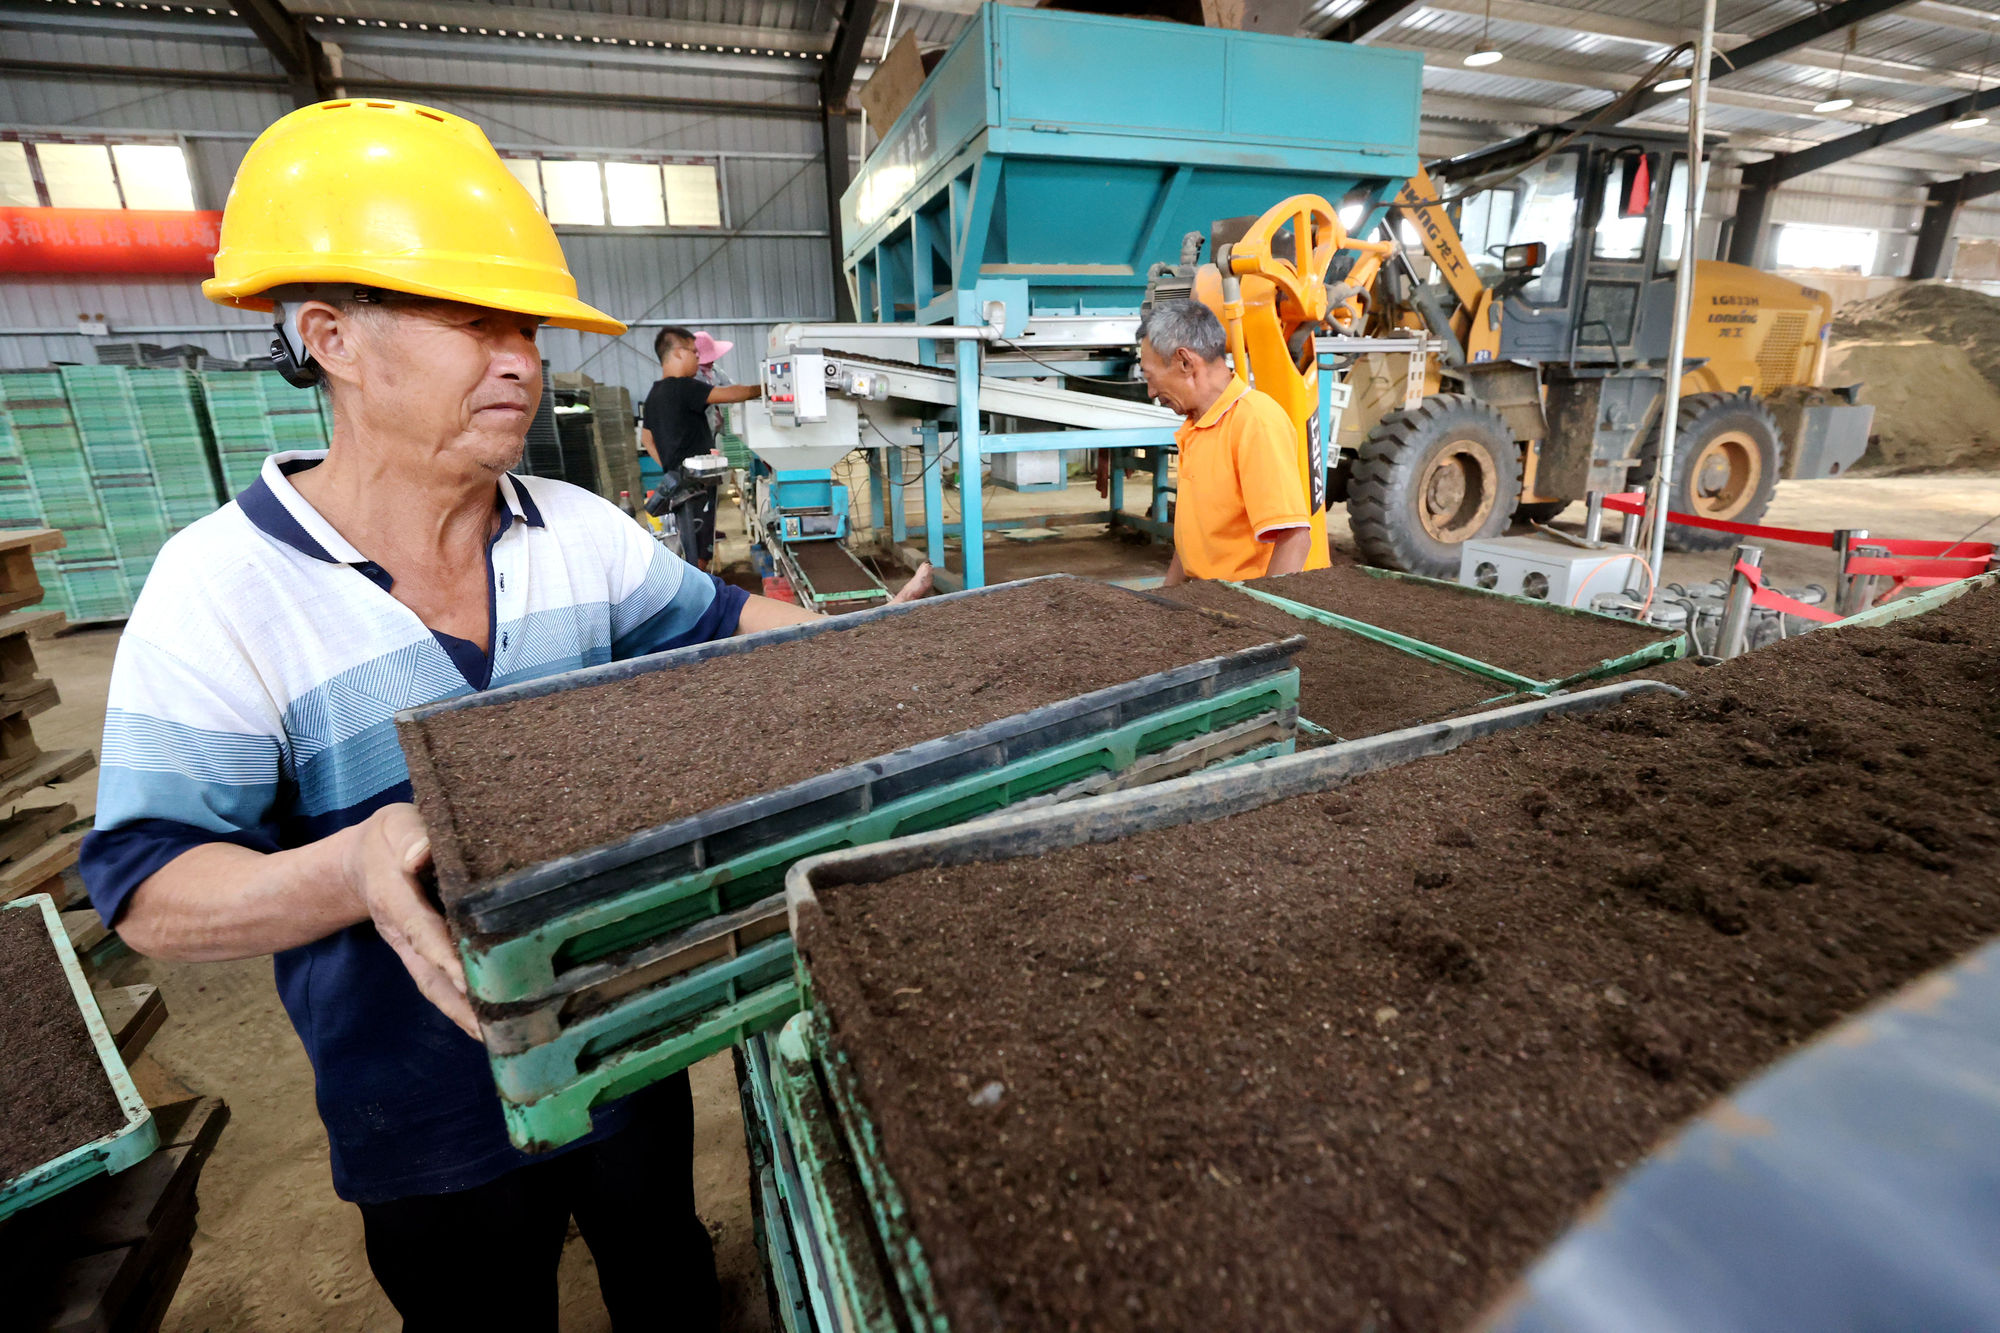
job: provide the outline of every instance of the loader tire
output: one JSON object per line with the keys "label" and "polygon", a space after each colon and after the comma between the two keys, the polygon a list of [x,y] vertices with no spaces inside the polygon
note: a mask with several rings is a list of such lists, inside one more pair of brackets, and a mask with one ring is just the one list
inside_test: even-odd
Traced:
{"label": "loader tire", "polygon": [[[1771,501],[1782,466],[1782,444],[1778,422],[1764,403],[1741,395],[1709,393],[1683,398],[1679,410],[1672,485],[1667,495],[1670,510],[1749,525],[1761,521]],[[1725,549],[1743,540],[1736,534],[1669,523],[1665,544],[1670,551],[1695,552]],[[1655,430],[1633,475],[1633,480],[1650,482],[1659,448]]]}
{"label": "loader tire", "polygon": [[1505,421],[1494,410],[1466,394],[1435,395],[1378,423],[1364,440],[1355,462],[1348,503],[1351,526],[1359,553],[1364,562],[1399,571],[1446,578],[1457,577],[1463,542],[1503,534],[1514,512],[1521,485],[1521,454]]}

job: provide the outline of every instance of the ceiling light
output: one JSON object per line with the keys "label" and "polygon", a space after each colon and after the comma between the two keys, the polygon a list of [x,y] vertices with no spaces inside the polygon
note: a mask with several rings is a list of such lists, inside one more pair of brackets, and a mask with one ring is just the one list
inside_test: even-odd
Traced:
{"label": "ceiling light", "polygon": [[1683,76],[1678,76],[1661,82],[1655,85],[1655,90],[1663,94],[1680,92],[1690,87],[1692,82],[1690,78]]}
{"label": "ceiling light", "polygon": [[1817,114],[1829,114],[1850,108],[1853,104],[1853,99],[1845,96],[1837,96],[1817,104],[1811,109]]}
{"label": "ceiling light", "polygon": [[1503,59],[1503,53],[1495,47],[1484,46],[1464,57],[1463,64],[1470,67],[1481,67],[1491,65]]}

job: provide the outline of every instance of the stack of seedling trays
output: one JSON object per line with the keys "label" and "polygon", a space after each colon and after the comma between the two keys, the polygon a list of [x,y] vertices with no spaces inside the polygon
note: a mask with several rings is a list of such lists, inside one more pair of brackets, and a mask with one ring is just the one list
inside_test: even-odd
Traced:
{"label": "stack of seedling trays", "polygon": [[1155,781],[1218,764],[1291,751],[1298,675],[1287,659],[1299,642],[1107,584],[1054,576],[735,638],[470,696],[400,714],[399,731],[512,1137],[525,1148],[556,1147],[589,1131],[591,1110],[785,1020],[797,1007],[782,889],[784,870],[802,856],[953,824],[997,809]]}
{"label": "stack of seedling trays", "polygon": [[200,381],[225,491],[233,498],[257,479],[265,459],[274,453],[325,448],[329,437],[327,418],[323,416],[322,391],[294,388],[274,371],[243,371],[201,372]]}
{"label": "stack of seedling trays", "polygon": [[[0,418],[6,422],[13,452],[0,461],[0,487],[4,487],[7,527],[47,527],[61,530],[65,539],[60,553],[40,555],[35,562],[50,608],[63,611],[73,624],[124,619],[131,612],[132,596],[58,371],[0,371]],[[16,476],[24,476],[28,490],[21,490]]]}
{"label": "stack of seedling trays", "polygon": [[214,444],[195,375],[184,369],[141,369],[127,372],[132,393],[170,533],[178,532],[216,509],[221,501],[214,461]]}
{"label": "stack of seedling trays", "polygon": [[[1864,1063],[1910,1094],[1892,1108],[1831,1083],[1804,1089],[1814,1103],[1845,1099],[1868,1134],[1790,1140],[1719,1096],[1831,1026],[2000,932],[2000,812],[1992,809],[1991,663],[2000,651],[2000,589],[1989,575],[1691,675],[1684,692],[1644,680],[1604,684],[1252,765],[814,857],[793,866],[787,888],[804,1010],[741,1063],[762,1226],[781,1319],[814,1330],[1444,1328],[1491,1327],[1514,1279],[1574,1220],[1587,1237],[1604,1227],[1591,1201],[1688,1118],[1715,1108],[1691,1135],[1726,1188],[1757,1196],[1710,1225],[1750,1215],[1837,1242],[1829,1252],[1884,1258],[1870,1281],[1932,1281],[1897,1230],[1867,1219],[1931,1207],[1990,1215],[1992,1098],[1965,1081],[1988,1045],[1957,1028],[1945,1071],[1882,1048]],[[1773,1326],[1702,1320],[1713,1282],[1678,1281],[1694,1306],[1648,1306],[1664,1233],[1627,1210],[1623,1239],[1646,1263],[1568,1287],[1592,1298],[1553,1317],[1590,1328],[1631,1326],[1586,1317],[1609,1294],[1664,1329]],[[1843,1179],[1862,1148],[1895,1157],[1914,1196],[1818,1217],[1800,1203]],[[1981,1127],[1960,1142],[1898,1130],[1892,1115],[1923,1121],[1947,1088]],[[1701,1198],[1655,1191],[1637,1206],[1687,1216]],[[1906,1001],[1928,1013],[1950,985]]]}
{"label": "stack of seedling trays", "polygon": [[0,1220],[103,1173],[122,1171],[147,1157],[158,1144],[155,1125],[117,1050],[50,898],[35,894],[0,906],[0,972],[8,978],[0,1023],[9,1033],[0,1046],[7,1058],[0,1065],[0,1135]]}
{"label": "stack of seedling trays", "polygon": [[117,366],[63,366],[59,371],[82,444],[92,484],[96,490],[130,595],[135,601],[155,560],[171,531],[127,370]]}
{"label": "stack of seedling trays", "polygon": [[638,444],[630,391],[623,386],[589,382],[587,386],[595,440],[598,474],[603,484],[601,494],[615,502],[621,493],[628,495],[635,506],[643,501],[639,477]]}

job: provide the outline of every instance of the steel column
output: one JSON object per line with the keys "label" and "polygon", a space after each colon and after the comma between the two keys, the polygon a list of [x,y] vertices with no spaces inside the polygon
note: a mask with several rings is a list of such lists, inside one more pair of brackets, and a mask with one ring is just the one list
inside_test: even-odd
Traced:
{"label": "steel column", "polygon": [[[830,236],[829,255],[833,279],[837,321],[855,320],[856,312],[844,269],[841,230],[841,201],[851,182],[848,103],[854,78],[874,15],[877,0],[846,0],[838,31],[826,57],[820,80],[822,148]],[[860,146],[865,157],[866,143]]]}
{"label": "steel column", "polygon": [[983,532],[982,460],[979,415],[979,381],[982,343],[975,339],[959,339],[954,344],[957,397],[959,484],[963,530],[967,534],[962,540],[962,570],[966,589],[985,587]]}

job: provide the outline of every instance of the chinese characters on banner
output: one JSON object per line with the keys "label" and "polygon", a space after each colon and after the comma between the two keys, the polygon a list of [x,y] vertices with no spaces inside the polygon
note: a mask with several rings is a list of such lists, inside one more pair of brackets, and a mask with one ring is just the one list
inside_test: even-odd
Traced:
{"label": "chinese characters on banner", "polygon": [[210,276],[222,215],[219,211],[145,211],[14,207],[0,209],[0,274],[180,274]]}

